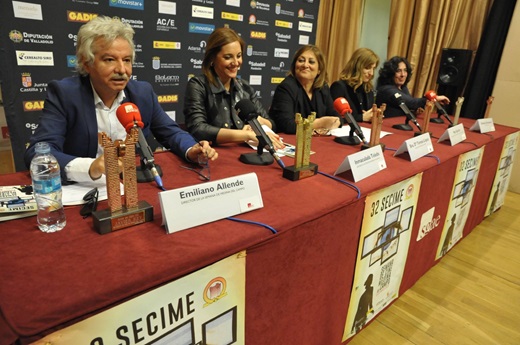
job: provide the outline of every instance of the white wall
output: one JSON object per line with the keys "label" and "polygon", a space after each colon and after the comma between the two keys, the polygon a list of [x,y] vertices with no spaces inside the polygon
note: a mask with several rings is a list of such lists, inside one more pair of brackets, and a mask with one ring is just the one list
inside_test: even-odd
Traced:
{"label": "white wall", "polygon": [[391,0],[365,0],[361,34],[359,47],[369,48],[377,54],[380,60],[379,66],[375,72],[374,84],[377,79],[378,71],[387,58],[388,35],[389,27]]}
{"label": "white wall", "polygon": [[[520,33],[520,3],[517,2],[505,45],[493,91],[494,100],[491,106],[491,110],[490,115],[493,119],[494,123],[520,128],[520,107],[518,107],[520,95],[520,66],[517,59],[520,55],[520,45],[518,44]],[[517,147],[515,159],[515,163],[513,167],[509,190],[520,194],[520,147]]]}

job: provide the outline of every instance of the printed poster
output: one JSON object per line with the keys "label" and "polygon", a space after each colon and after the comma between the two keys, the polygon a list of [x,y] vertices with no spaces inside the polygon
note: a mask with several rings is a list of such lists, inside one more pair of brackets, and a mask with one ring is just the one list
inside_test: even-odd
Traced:
{"label": "printed poster", "polygon": [[246,255],[243,251],[137,297],[47,336],[33,344],[51,344],[55,345],[72,344],[106,345],[117,344],[145,344],[164,345],[201,344],[245,344],[245,273]]}
{"label": "printed poster", "polygon": [[454,181],[450,200],[446,217],[436,255],[436,260],[445,255],[463,236],[463,230],[471,207],[474,191],[476,184],[484,150],[484,147],[459,155],[458,166]]}
{"label": "printed poster", "polygon": [[368,195],[366,200],[353,284],[343,337],[344,341],[358,333],[364,326],[395,299],[398,295],[406,262],[411,235],[411,228],[415,214],[422,177],[422,173],[394,185]]}
{"label": "printed poster", "polygon": [[519,132],[509,134],[505,139],[504,144],[497,169],[487,206],[485,216],[488,216],[500,208],[504,203],[505,196],[508,189],[510,179],[516,151],[518,144],[519,136]]}

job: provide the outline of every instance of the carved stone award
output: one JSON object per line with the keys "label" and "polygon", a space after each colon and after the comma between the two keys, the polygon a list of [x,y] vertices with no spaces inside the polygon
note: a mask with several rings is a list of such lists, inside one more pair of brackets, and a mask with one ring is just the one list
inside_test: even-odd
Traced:
{"label": "carved stone award", "polygon": [[[93,212],[94,227],[98,233],[104,234],[153,220],[153,207],[145,201],[138,201],[136,169],[135,158],[135,144],[138,139],[138,131],[134,127],[127,136],[124,142],[120,140],[114,142],[104,133],[99,133],[99,140],[104,149],[105,172],[109,207],[110,208]],[[122,160],[123,166],[124,204],[122,202],[118,164],[118,160]]]}
{"label": "carved stone award", "polygon": [[484,116],[484,118],[489,118],[490,113],[492,104],[494,100],[494,96],[489,96],[486,102],[487,105],[486,108]]}
{"label": "carved stone award", "polygon": [[456,102],[455,113],[454,117],[453,124],[450,124],[449,127],[452,127],[458,124],[458,122],[460,115],[461,109],[464,101],[464,97],[458,97],[457,101]]}
{"label": "carved stone award", "polygon": [[422,131],[416,132],[415,131],[414,136],[423,135],[421,134],[427,133],[431,135],[432,134],[428,131],[429,127],[431,114],[434,106],[433,102],[427,99],[424,112],[423,122],[423,126],[421,130]]}
{"label": "carved stone award", "polygon": [[316,164],[310,162],[311,146],[311,142],[313,129],[313,125],[316,115],[315,113],[311,113],[307,118],[303,119],[300,113],[295,114],[296,130],[295,161],[294,166],[288,166],[283,169],[283,177],[288,179],[294,181],[313,176],[317,173],[318,167]]}
{"label": "carved stone award", "polygon": [[379,109],[376,104],[373,104],[372,109],[372,122],[370,140],[368,144],[363,144],[360,149],[362,150],[378,145],[380,145],[383,151],[385,150],[385,145],[382,143],[380,143],[381,127],[383,122],[384,112],[386,108],[386,104],[384,102]]}

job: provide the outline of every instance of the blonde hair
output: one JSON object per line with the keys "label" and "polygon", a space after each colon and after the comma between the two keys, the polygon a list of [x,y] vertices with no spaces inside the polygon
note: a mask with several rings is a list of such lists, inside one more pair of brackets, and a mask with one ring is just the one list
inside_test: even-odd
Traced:
{"label": "blonde hair", "polygon": [[375,64],[375,69],[379,63],[379,58],[371,49],[367,48],[358,48],[352,55],[350,59],[347,63],[343,69],[340,74],[340,79],[346,81],[349,86],[350,86],[355,90],[363,84],[365,92],[371,92],[374,88],[372,81],[374,74],[372,77],[367,83],[363,83],[363,69],[371,68],[371,66]]}

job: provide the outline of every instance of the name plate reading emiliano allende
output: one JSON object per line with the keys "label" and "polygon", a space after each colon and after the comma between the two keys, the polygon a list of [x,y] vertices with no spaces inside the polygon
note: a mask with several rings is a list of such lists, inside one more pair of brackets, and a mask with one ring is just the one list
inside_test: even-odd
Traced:
{"label": "name plate reading emiliano allende", "polygon": [[386,162],[380,145],[377,145],[347,156],[333,175],[337,175],[349,170],[351,170],[355,182],[359,181],[380,171],[386,168]]}
{"label": "name plate reading emiliano allende", "polygon": [[473,125],[470,129],[472,131],[480,131],[480,133],[485,133],[495,131],[494,123],[492,118],[484,118],[482,119],[478,119]]}
{"label": "name plate reading emiliano allende", "polygon": [[224,179],[161,192],[159,194],[160,201],[163,220],[167,233],[171,233],[239,214],[262,208],[263,204],[257,176],[254,172]]}
{"label": "name plate reading emiliano allende", "polygon": [[420,135],[409,139],[404,141],[402,145],[399,148],[393,155],[396,156],[406,152],[409,152],[410,160],[413,161],[430,153],[433,152],[433,147],[429,133],[424,133]]}
{"label": "name plate reading emiliano allende", "polygon": [[438,143],[446,140],[449,139],[451,146],[453,146],[465,140],[466,136],[464,128],[462,124],[459,124],[452,127],[449,127],[437,141]]}

